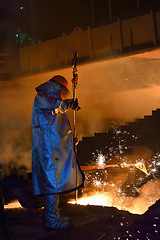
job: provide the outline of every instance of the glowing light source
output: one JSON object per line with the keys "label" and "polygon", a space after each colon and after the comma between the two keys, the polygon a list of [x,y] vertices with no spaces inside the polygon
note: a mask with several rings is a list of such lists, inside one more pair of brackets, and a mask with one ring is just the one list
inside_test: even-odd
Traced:
{"label": "glowing light source", "polygon": [[[90,196],[83,197],[78,199],[77,204],[82,205],[90,205],[105,206],[112,206],[112,199],[108,197],[107,197],[105,193],[98,193],[94,194]],[[74,201],[69,201],[69,203],[73,204],[77,203]]]}
{"label": "glowing light source", "polygon": [[18,208],[22,208],[22,207],[18,201],[19,200],[14,200],[16,201],[12,201],[12,202],[5,205],[4,206],[5,209],[9,209]]}

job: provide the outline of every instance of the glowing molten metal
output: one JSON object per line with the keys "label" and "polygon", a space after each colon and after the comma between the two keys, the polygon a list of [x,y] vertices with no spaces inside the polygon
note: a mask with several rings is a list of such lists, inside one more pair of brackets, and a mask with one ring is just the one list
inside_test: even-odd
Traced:
{"label": "glowing molten metal", "polygon": [[[94,153],[94,159],[93,164],[86,166],[81,166],[82,170],[84,171],[86,176],[85,187],[83,191],[84,196],[80,198],[76,201],[72,200],[68,203],[74,204],[87,205],[112,206],[117,208],[120,210],[125,210],[137,214],[142,214],[146,212],[150,206],[154,204],[160,197],[160,179],[157,179],[160,163],[160,153],[156,153],[151,159],[147,159],[147,166],[146,168],[144,156],[144,150],[141,155],[133,153],[132,155],[125,155],[125,150],[131,148],[123,138],[122,136],[129,135],[128,132],[115,129],[114,132],[114,139],[117,139],[117,146],[112,146],[108,148],[108,155],[103,155],[100,150],[97,157]],[[133,135],[131,136],[136,142],[137,137]],[[114,161],[112,165],[112,160],[116,160],[116,165]],[[107,167],[111,169],[107,172]]]}
{"label": "glowing molten metal", "polygon": [[[154,204],[160,197],[160,189],[159,191],[160,184],[160,180],[155,180],[157,181],[151,182],[151,181],[144,185],[140,191],[140,193],[138,197],[129,197],[123,196],[119,197],[114,194],[116,193],[106,192],[96,192],[92,194],[89,194],[85,196],[78,199],[77,202],[74,200],[69,201],[69,203],[74,204],[85,205],[93,205],[98,206],[115,207],[119,209],[119,210],[123,210],[128,211],[134,214],[142,214],[146,212],[150,206]],[[149,189],[153,189],[153,193],[149,194]]]}

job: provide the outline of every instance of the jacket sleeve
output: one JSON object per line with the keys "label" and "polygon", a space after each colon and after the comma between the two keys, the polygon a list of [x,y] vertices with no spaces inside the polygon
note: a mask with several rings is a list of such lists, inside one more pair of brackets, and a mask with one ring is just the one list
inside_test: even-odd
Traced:
{"label": "jacket sleeve", "polygon": [[50,112],[53,114],[51,115],[56,115],[60,113],[64,113],[70,108],[73,106],[73,100],[71,99],[62,100],[51,96],[41,96],[37,95],[35,100],[35,104],[38,111],[41,112],[48,113],[46,112]]}
{"label": "jacket sleeve", "polygon": [[66,112],[67,110],[73,106],[73,100],[71,99],[68,99],[64,100],[58,100],[57,103],[57,107],[52,109],[52,115],[54,114],[58,115],[57,114],[61,113],[62,114]]}

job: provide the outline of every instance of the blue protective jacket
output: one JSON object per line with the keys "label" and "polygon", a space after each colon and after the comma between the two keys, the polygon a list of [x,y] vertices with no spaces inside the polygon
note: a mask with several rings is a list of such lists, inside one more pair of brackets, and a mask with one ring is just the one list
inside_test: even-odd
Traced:
{"label": "blue protective jacket", "polygon": [[53,81],[48,81],[36,88],[37,94],[33,103],[32,118],[32,167],[33,185],[34,195],[49,194],[59,193],[67,191],[72,191],[79,187],[83,187],[84,181],[84,175],[80,168],[78,163],[76,157],[73,147],[73,136],[71,127],[68,119],[65,113],[71,105],[71,100],[68,99],[64,100],[61,99],[60,94],[61,88],[59,84]]}

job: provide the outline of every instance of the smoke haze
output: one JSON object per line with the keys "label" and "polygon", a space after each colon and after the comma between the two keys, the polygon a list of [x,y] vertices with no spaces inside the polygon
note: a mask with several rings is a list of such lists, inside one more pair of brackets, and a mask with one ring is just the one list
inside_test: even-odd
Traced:
{"label": "smoke haze", "polygon": [[[100,61],[81,65],[78,66],[79,84],[78,83],[77,94],[81,108],[77,115],[77,131],[78,137],[93,135],[96,132],[107,131],[111,124],[118,126],[134,119],[142,117],[147,114],[151,115],[153,109],[159,108],[160,104],[160,79],[159,60],[147,60],[143,58],[129,57],[126,57],[117,59]],[[18,165],[26,165],[29,170],[31,167],[31,120],[32,106],[35,95],[35,87],[57,74],[61,74],[69,80],[71,90],[72,68],[58,70],[24,77],[20,77],[11,81],[0,81],[0,103],[1,107],[0,124],[0,163],[7,163],[12,159],[4,157],[10,155]],[[68,116],[72,124],[72,111],[68,112]],[[21,158],[16,156],[23,153],[25,155]],[[70,96],[72,99],[72,92]]]}

